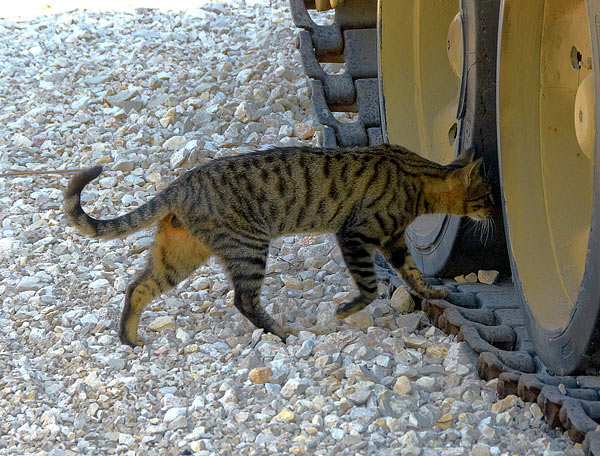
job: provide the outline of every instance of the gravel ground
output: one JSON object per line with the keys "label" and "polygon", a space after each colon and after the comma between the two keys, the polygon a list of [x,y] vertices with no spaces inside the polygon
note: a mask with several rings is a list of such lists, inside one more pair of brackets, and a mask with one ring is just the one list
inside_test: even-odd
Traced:
{"label": "gravel ground", "polygon": [[154,301],[144,313],[140,331],[149,344],[134,350],[119,343],[116,332],[125,286],[142,267],[153,232],[145,231],[121,240],[99,242],[81,236],[67,224],[59,206],[67,176],[31,174],[35,171],[74,169],[104,162],[106,172],[83,194],[87,210],[98,216],[114,216],[143,202],[184,170],[222,155],[243,153],[269,144],[315,144],[315,124],[297,50],[287,1],[239,0],[173,13],[142,9],[126,12],[73,12],[21,21],[0,20],[0,173],[24,172],[22,176],[0,177],[0,375],[0,455],[144,454],[251,455],[275,454],[470,455],[582,455],[582,450],[543,422],[538,406],[511,397],[498,402],[493,381],[486,384],[476,376],[475,357],[468,347],[436,329],[419,313],[405,314],[411,303],[402,287],[391,297],[382,285],[380,300],[341,324],[334,317],[335,306],[355,291],[331,236],[296,236],[273,241],[262,301],[279,322],[303,330],[286,345],[254,328],[232,307],[232,292],[221,267],[211,261],[173,291]]}

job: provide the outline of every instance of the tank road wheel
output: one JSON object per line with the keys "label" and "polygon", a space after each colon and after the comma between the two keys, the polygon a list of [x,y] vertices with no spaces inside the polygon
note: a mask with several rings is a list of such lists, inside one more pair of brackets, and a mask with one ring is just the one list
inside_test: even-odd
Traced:
{"label": "tank road wheel", "polygon": [[[378,37],[380,100],[383,137],[386,142],[403,145],[427,158],[444,163],[450,163],[455,156],[468,149],[474,149],[476,157],[483,157],[487,173],[496,190],[496,201],[500,201],[497,160],[495,104],[495,71],[499,0],[467,0],[411,1],[378,0]],[[482,269],[497,269],[504,272],[509,271],[502,221],[502,212],[499,206],[495,218],[496,231],[486,239],[470,220],[440,215],[421,217],[410,226],[406,234],[412,255],[420,270],[429,275],[450,276]]]}
{"label": "tank road wheel", "polygon": [[600,363],[600,148],[597,134],[600,114],[595,96],[600,86],[599,44],[600,0],[503,0],[501,14],[498,68],[498,139],[505,222],[513,280],[520,299],[530,337],[537,353],[546,366],[560,375],[597,369]]}

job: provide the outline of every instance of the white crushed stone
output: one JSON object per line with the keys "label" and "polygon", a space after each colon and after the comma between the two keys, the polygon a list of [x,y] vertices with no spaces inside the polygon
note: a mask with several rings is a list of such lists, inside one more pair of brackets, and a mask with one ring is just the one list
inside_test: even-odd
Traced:
{"label": "white crushed stone", "polygon": [[[152,302],[143,315],[140,332],[149,345],[134,350],[119,343],[117,331],[125,286],[143,266],[152,231],[139,232],[123,240],[99,241],[86,238],[68,226],[61,210],[61,192],[68,178],[53,176],[22,176],[0,179],[0,411],[0,455],[142,454],[253,455],[273,454],[467,455],[581,455],[583,450],[545,424],[537,407],[511,398],[495,409],[496,391],[476,376],[476,359],[465,344],[428,327],[419,314],[399,315],[405,301],[383,297],[348,321],[338,322],[334,314],[336,303],[356,293],[331,236],[295,236],[273,241],[262,300],[279,322],[302,331],[285,345],[251,326],[233,307],[231,289],[222,268],[211,260],[175,290]],[[266,145],[315,144],[314,133],[321,129],[313,118],[287,1],[238,0],[227,3],[212,2],[182,13],[149,9],[101,13],[76,11],[20,21],[0,19],[0,172],[80,168],[103,162],[105,169],[99,184],[90,185],[83,197],[87,210],[98,217],[115,216],[144,202],[186,169],[219,156],[243,153]],[[445,415],[443,429],[435,423]]]}

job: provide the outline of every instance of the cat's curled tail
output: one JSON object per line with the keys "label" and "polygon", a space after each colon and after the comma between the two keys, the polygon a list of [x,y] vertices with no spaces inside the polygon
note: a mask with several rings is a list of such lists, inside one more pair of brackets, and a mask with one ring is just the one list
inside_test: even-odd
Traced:
{"label": "cat's curled tail", "polygon": [[165,191],[161,192],[148,202],[140,206],[133,211],[113,219],[94,219],[84,212],[81,206],[81,192],[86,185],[99,176],[102,171],[103,167],[99,165],[83,171],[73,177],[64,193],[64,210],[72,225],[78,228],[82,233],[95,238],[111,239],[124,236],[149,226],[169,214],[169,200]]}

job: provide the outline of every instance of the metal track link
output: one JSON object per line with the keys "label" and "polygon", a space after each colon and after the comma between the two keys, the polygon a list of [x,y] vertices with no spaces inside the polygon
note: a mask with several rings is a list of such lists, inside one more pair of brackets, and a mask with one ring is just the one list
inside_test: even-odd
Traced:
{"label": "metal track link", "polygon": [[[324,125],[322,142],[324,147],[376,145],[382,143],[378,88],[377,47],[376,22],[377,0],[346,0],[335,12],[335,20],[333,24],[325,25],[317,25],[308,14],[307,7],[314,6],[314,2],[302,0],[290,0],[292,16],[295,25],[302,29],[299,33],[297,43],[305,73],[310,79],[311,98],[316,115],[320,123]],[[340,74],[331,74],[326,72],[320,64],[330,62],[344,63],[344,72]],[[340,122],[332,112],[345,112],[358,113],[356,120],[351,122]]]}
{"label": "metal track link", "polygon": [[589,456],[600,456],[600,376],[553,376],[542,364],[537,357],[525,329],[515,292],[510,282],[494,285],[472,284],[459,284],[453,281],[433,281],[431,283],[444,285],[453,291],[447,300],[423,300],[421,305],[433,323],[448,334],[456,334],[458,339],[467,342],[472,349],[479,354],[478,373],[485,380],[498,379],[498,393],[501,398],[511,395],[516,395],[526,402],[537,402],[550,426],[566,430],[573,441],[583,444],[584,453]]}

